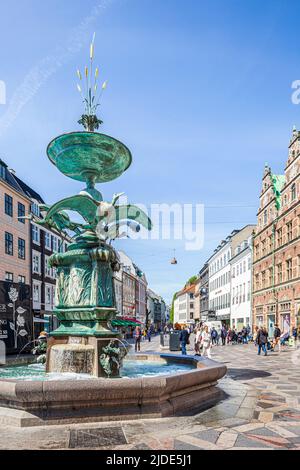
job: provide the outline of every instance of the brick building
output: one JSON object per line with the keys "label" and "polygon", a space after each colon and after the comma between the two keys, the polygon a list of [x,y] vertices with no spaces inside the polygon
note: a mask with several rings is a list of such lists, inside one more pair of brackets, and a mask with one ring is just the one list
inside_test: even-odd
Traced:
{"label": "brick building", "polygon": [[300,325],[300,185],[300,132],[294,129],[289,145],[287,164],[283,175],[277,175],[273,174],[270,167],[266,164],[263,176],[259,210],[257,216],[257,226],[255,235],[253,239],[253,285],[252,308],[254,325],[265,325],[269,331],[269,335],[272,336],[276,322],[283,331],[289,331],[293,325]]}
{"label": "brick building", "polygon": [[24,283],[30,284],[30,225],[28,220],[18,218],[29,214],[30,208],[30,199],[26,194],[18,183],[13,171],[8,169],[7,165],[0,159],[0,256],[0,280],[11,282]]}

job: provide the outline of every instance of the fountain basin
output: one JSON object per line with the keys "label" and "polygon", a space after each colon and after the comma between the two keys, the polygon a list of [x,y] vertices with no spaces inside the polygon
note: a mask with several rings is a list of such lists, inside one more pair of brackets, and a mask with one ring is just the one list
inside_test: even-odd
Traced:
{"label": "fountain basin", "polygon": [[95,183],[107,182],[117,178],[131,165],[132,159],[131,153],[125,145],[116,139],[107,135],[94,132],[88,132],[73,132],[59,136],[50,142],[47,149],[48,156],[52,163],[65,175],[79,181],[87,181],[90,179]]}
{"label": "fountain basin", "polygon": [[168,354],[138,354],[132,357],[138,360],[188,364],[192,365],[193,369],[171,375],[129,378],[117,378],[113,379],[97,378],[82,380],[25,381],[10,379],[0,380],[0,424],[23,426],[99,421],[123,420],[164,417],[197,412],[213,404],[221,398],[221,391],[216,387],[217,381],[225,375],[227,366],[205,358],[193,356],[183,356]]}

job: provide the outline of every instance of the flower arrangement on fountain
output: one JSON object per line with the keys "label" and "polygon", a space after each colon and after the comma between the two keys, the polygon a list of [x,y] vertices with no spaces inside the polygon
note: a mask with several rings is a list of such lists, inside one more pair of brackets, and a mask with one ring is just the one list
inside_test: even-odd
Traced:
{"label": "flower arrangement on fountain", "polygon": [[[77,88],[82,98],[84,105],[85,111],[78,122],[79,124],[83,125],[85,129],[92,132],[100,126],[104,122],[96,116],[96,111],[100,104],[100,100],[103,92],[107,86],[107,81],[103,81],[100,91],[98,85],[99,71],[99,67],[96,67],[94,72],[93,62],[94,56],[94,52],[95,32],[90,47],[90,67],[85,66],[84,70],[85,84],[83,82],[83,77],[81,71],[77,68],[77,75],[80,83],[77,83]],[[84,89],[86,94],[84,96]]]}

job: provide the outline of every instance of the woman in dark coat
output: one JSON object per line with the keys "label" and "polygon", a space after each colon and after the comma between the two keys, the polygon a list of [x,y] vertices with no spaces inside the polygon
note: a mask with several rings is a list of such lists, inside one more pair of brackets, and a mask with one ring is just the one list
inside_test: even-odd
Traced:
{"label": "woman in dark coat", "polygon": [[256,341],[258,345],[258,355],[262,354],[261,353],[261,350],[263,350],[265,356],[267,356],[267,351],[266,347],[268,340],[268,333],[265,327],[261,327],[263,328],[260,328],[257,334],[257,336]]}

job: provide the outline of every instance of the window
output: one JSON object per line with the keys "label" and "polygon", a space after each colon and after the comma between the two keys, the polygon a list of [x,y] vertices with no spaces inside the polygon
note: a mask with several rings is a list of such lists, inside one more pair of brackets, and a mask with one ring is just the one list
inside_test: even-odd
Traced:
{"label": "window", "polygon": [[12,256],[13,254],[13,235],[11,233],[5,232],[5,253]]}
{"label": "window", "polygon": [[57,252],[58,245],[57,244],[57,238],[54,236],[52,236],[52,250],[55,252]]}
{"label": "window", "polygon": [[5,214],[6,214],[12,217],[13,215],[13,198],[9,195],[5,194]]}
{"label": "window", "polygon": [[40,273],[40,259],[39,255],[33,255],[33,272],[36,273]]}
{"label": "window", "polygon": [[24,240],[20,238],[18,240],[18,258],[25,260],[25,240]]}
{"label": "window", "polygon": [[39,205],[37,203],[33,202],[31,205],[31,212],[37,216],[40,217]]}
{"label": "window", "polygon": [[26,284],[25,283],[26,279],[25,281],[25,276],[21,275],[20,275],[18,277],[18,282],[22,284]]}
{"label": "window", "polygon": [[277,245],[279,248],[282,244],[282,228],[281,228],[277,230]]}
{"label": "window", "polygon": [[53,273],[52,274],[52,269],[50,268],[48,262],[49,264],[49,257],[45,256],[45,272],[46,276],[51,277],[52,277]]}
{"label": "window", "polygon": [[49,249],[50,251],[51,249],[51,236],[49,232],[45,232],[45,247]]}
{"label": "window", "polygon": [[266,225],[267,224],[268,216],[267,210],[265,210],[264,213],[264,224]]}
{"label": "window", "polygon": [[273,268],[271,268],[273,267],[269,268],[269,286],[272,286],[273,284]]}
{"label": "window", "polygon": [[40,296],[40,288],[38,284],[33,284],[33,299],[35,302],[39,302]]}
{"label": "window", "polygon": [[246,260],[244,260],[243,263],[243,271],[245,274],[246,270]]}
{"label": "window", "polygon": [[46,300],[46,304],[49,304],[47,305],[51,304],[51,291],[52,291],[51,287],[47,286],[46,287],[46,296],[45,294]]}
{"label": "window", "polygon": [[291,199],[293,202],[296,198],[296,187],[295,182],[293,185],[292,183],[291,192]]}
{"label": "window", "polygon": [[1,162],[0,163],[0,177],[4,179],[6,179],[6,169],[5,165]]}
{"label": "window", "polygon": [[262,288],[265,288],[266,274],[266,272],[264,271],[262,271]]}
{"label": "window", "polygon": [[5,275],[5,280],[9,282],[13,282],[13,273],[10,272],[6,272]]}
{"label": "window", "polygon": [[265,256],[266,252],[266,240],[263,240],[262,243],[262,256]]}
{"label": "window", "polygon": [[248,270],[252,269],[251,268],[251,257],[248,257]]}
{"label": "window", "polygon": [[38,244],[40,243],[40,234],[39,229],[36,225],[32,225],[32,238],[33,242],[34,242]]}
{"label": "window", "polygon": [[290,259],[286,261],[287,276],[287,280],[293,279],[292,278],[292,259]]}
{"label": "window", "polygon": [[257,273],[255,276],[255,289],[258,290],[259,290],[259,276]]}
{"label": "window", "polygon": [[288,242],[292,240],[292,222],[288,222],[290,223],[287,223],[287,240]]}
{"label": "window", "polygon": [[18,203],[18,218],[19,222],[23,223],[24,225],[25,223],[25,219],[21,217],[25,217],[25,205],[19,202]]}
{"label": "window", "polygon": [[282,263],[281,263],[277,265],[277,275],[278,283],[281,283],[282,281]]}
{"label": "window", "polygon": [[251,285],[249,280],[248,282],[248,287],[247,296],[247,300],[250,301],[251,289]]}

